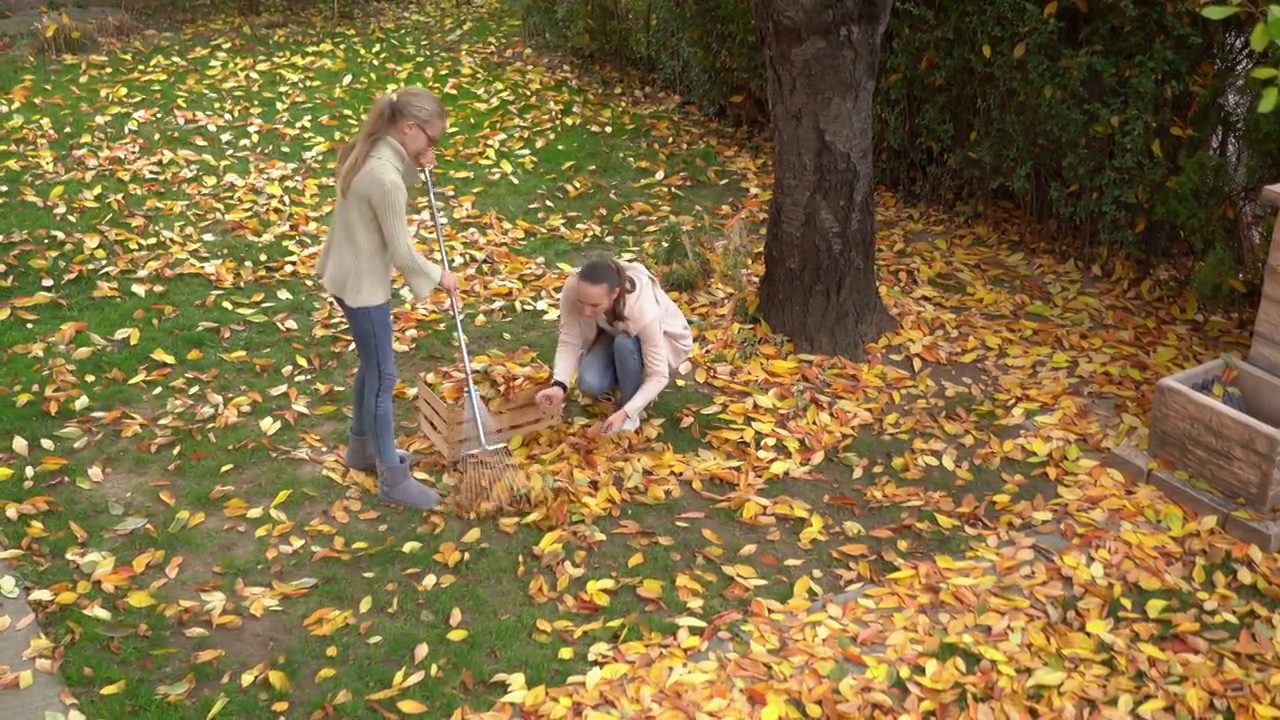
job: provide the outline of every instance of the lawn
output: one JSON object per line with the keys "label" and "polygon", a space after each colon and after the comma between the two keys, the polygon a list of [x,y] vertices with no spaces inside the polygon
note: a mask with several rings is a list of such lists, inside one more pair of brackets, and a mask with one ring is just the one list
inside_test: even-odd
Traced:
{"label": "lawn", "polygon": [[[881,292],[900,326],[859,363],[798,355],[755,316],[754,293],[770,185],[768,141],[699,118],[672,97],[526,50],[517,22],[489,4],[443,3],[388,12],[380,26],[251,27],[216,21],[99,55],[6,62],[1,69],[0,197],[9,230],[0,236],[0,541],[10,578],[29,591],[58,668],[88,717],[349,717],[496,712],[551,717],[668,712],[723,717],[872,716],[872,705],[945,716],[978,706],[980,718],[1061,712],[1065,706],[1258,718],[1273,701],[1276,561],[1183,514],[1151,488],[1131,489],[1095,461],[1119,440],[1141,440],[1150,388],[1159,377],[1247,345],[1248,329],[1119,268],[1107,276],[1025,248],[1012,212],[966,221],[879,193]],[[653,262],[696,328],[696,352],[633,437],[598,439],[585,432],[601,408],[575,397],[562,426],[521,439],[514,455],[549,491],[535,507],[487,519],[389,509],[373,500],[374,478],[341,463],[354,358],[344,321],[312,275],[333,198],[333,162],[373,95],[415,82],[440,92],[452,114],[437,176],[472,349],[492,395],[545,382],[554,342],[557,289],[573,263],[604,250]],[[396,304],[400,439],[423,457],[418,476],[447,490],[454,479],[416,429],[417,380],[456,394],[460,367],[444,295],[426,304]],[[822,594],[875,586],[856,604],[808,612]],[[423,252],[434,253],[425,197],[413,198]],[[1035,551],[1034,538],[1064,537],[1062,553]],[[733,644],[731,655],[704,657],[713,637]]]}

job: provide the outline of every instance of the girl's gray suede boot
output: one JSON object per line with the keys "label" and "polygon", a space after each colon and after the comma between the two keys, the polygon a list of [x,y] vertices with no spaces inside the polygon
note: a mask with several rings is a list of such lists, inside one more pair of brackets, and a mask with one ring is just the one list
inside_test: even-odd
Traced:
{"label": "girl's gray suede boot", "polygon": [[412,476],[409,463],[402,459],[400,464],[392,466],[377,464],[378,488],[378,496],[381,501],[421,510],[430,510],[439,505],[441,498],[438,493],[415,480]]}
{"label": "girl's gray suede boot", "polygon": [[[372,439],[368,436],[360,436],[354,435],[348,432],[348,442],[344,458],[346,465],[351,469],[368,472],[376,470],[376,457]],[[414,460],[411,453],[397,448],[397,454],[405,463],[412,464]]]}

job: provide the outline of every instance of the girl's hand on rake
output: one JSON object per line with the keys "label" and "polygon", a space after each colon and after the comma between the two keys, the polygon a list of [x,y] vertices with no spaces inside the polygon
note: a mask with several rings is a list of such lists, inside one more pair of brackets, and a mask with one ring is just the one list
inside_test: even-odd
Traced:
{"label": "girl's hand on rake", "polygon": [[456,275],[450,271],[443,271],[438,285],[447,292],[451,294],[456,293],[457,286],[456,281]]}

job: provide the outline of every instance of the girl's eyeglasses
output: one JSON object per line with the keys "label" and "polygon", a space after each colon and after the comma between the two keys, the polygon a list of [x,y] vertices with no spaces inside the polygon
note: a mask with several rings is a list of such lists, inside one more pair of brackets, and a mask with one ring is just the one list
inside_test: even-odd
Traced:
{"label": "girl's eyeglasses", "polygon": [[423,134],[427,138],[428,147],[434,148],[439,142],[439,138],[428,132],[424,126],[415,122],[414,124]]}

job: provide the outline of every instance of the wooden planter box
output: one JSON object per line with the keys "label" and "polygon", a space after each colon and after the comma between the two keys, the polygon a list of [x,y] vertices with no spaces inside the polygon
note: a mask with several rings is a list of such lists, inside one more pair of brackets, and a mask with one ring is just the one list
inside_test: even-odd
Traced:
{"label": "wooden planter box", "polygon": [[[1264,276],[1263,292],[1247,360],[1234,362],[1237,372],[1232,382],[1243,395],[1245,413],[1190,388],[1200,380],[1221,375],[1226,363],[1219,359],[1163,379],[1157,384],[1149,431],[1148,454],[1131,447],[1116,448],[1106,462],[1132,482],[1150,482],[1172,499],[1202,515],[1217,515],[1223,522],[1221,526],[1229,534],[1272,552],[1280,550],[1280,520],[1275,511],[1280,500],[1280,265],[1280,217],[1278,213]],[[1259,200],[1263,206],[1280,207],[1280,183],[1263,188]],[[1193,484],[1166,469],[1152,469],[1167,464],[1208,485],[1209,489]]]}
{"label": "wooden planter box", "polygon": [[1192,385],[1204,378],[1221,375],[1226,363],[1219,359],[1165,378],[1157,383],[1149,433],[1149,453],[1170,462],[1174,467],[1209,483],[1214,490],[1228,497],[1240,499],[1247,508],[1268,514],[1280,500],[1280,380],[1243,361],[1235,362],[1238,372],[1233,382],[1243,395],[1247,414],[1229,407],[1217,399],[1191,389]]}
{"label": "wooden planter box", "polygon": [[[467,411],[465,398],[453,403],[444,401],[428,387],[424,379],[419,377],[417,403],[420,429],[445,460],[452,463],[460,461],[467,439],[463,434],[467,424],[464,415]],[[560,423],[561,408],[546,409],[534,401],[539,388],[529,388],[506,400],[485,400],[493,421],[494,432],[485,438],[490,444],[507,443],[512,439]],[[469,438],[474,442],[477,438]]]}

